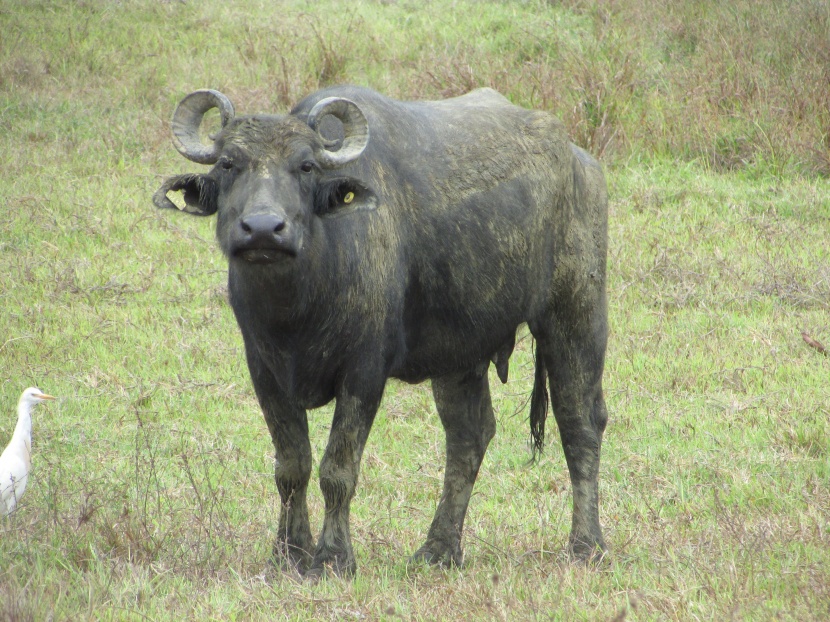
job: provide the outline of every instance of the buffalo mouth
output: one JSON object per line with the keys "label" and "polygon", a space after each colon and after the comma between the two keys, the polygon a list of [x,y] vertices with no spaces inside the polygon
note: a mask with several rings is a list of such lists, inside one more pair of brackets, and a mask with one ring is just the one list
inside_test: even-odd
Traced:
{"label": "buffalo mouth", "polygon": [[292,245],[285,244],[286,245],[253,246],[240,246],[233,250],[232,255],[234,257],[251,264],[270,264],[287,261],[297,256],[297,249]]}

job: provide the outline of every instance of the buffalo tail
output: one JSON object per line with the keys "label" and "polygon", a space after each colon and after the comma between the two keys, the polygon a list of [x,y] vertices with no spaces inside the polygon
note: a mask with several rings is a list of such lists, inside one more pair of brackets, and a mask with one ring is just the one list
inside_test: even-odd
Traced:
{"label": "buffalo tail", "polygon": [[531,462],[535,461],[537,457],[542,451],[544,446],[545,424],[547,415],[549,399],[547,387],[547,372],[543,356],[540,355],[538,341],[535,347],[535,375],[530,404],[530,422],[532,446],[532,453]]}

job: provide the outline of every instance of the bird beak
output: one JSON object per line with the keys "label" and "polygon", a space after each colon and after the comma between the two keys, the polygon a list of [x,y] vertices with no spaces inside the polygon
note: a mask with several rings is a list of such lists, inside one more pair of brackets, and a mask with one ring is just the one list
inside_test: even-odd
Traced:
{"label": "bird beak", "polygon": [[37,398],[42,399],[49,400],[53,400],[57,399],[56,397],[46,394],[41,393],[36,396]]}

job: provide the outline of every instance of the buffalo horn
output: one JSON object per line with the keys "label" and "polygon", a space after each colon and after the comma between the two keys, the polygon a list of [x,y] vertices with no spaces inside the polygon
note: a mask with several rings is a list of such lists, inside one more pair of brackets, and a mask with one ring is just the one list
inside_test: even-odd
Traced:
{"label": "buffalo horn", "polygon": [[212,108],[218,108],[221,115],[222,128],[234,117],[234,109],[232,104],[226,96],[215,90],[204,89],[196,91],[186,96],[179,104],[175,110],[171,124],[174,144],[178,151],[187,158],[192,161],[203,164],[214,164],[217,160],[219,155],[215,144],[205,145],[199,137],[199,128],[205,113]]}
{"label": "buffalo horn", "polygon": [[343,125],[344,137],[342,145],[337,151],[331,151],[323,147],[315,154],[321,166],[325,168],[335,168],[343,166],[357,159],[364,150],[369,140],[369,129],[367,119],[356,103],[344,98],[334,97],[329,97],[321,100],[313,107],[308,116],[308,124],[313,130],[318,131],[318,125],[325,116],[331,115],[338,119]]}

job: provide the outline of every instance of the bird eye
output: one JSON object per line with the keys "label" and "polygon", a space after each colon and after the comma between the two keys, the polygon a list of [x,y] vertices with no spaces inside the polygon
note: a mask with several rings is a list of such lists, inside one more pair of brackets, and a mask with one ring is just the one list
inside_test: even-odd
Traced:
{"label": "bird eye", "polygon": [[300,166],[300,170],[305,173],[308,173],[312,171],[314,167],[314,163],[311,161],[304,161]]}

